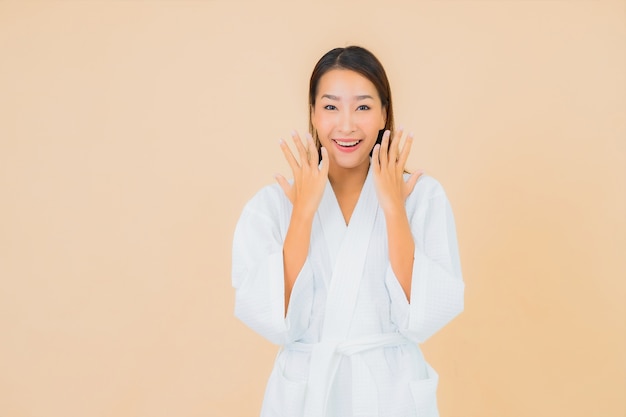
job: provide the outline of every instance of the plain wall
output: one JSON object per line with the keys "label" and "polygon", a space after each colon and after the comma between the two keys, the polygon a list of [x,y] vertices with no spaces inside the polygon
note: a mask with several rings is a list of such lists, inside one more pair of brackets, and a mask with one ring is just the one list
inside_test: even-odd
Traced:
{"label": "plain wall", "polygon": [[307,131],[307,80],[317,59],[331,47],[358,44],[370,48],[386,66],[395,98],[396,120],[417,136],[408,167],[425,169],[444,185],[455,211],[466,290],[466,311],[422,346],[426,356],[440,374],[439,400],[442,417],[623,417],[626,412],[626,9],[625,1],[351,1],[0,1],[0,417],[248,417],[258,415],[264,387],[277,349],[234,319],[230,269],[232,233],[244,203],[277,172],[290,174],[277,144],[294,128]]}

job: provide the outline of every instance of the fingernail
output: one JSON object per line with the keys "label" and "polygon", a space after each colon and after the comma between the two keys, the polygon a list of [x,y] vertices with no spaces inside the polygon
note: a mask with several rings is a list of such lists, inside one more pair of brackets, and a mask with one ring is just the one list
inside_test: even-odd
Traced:
{"label": "fingernail", "polygon": [[295,129],[291,131],[291,135],[294,136],[298,135],[297,134],[297,133]]}
{"label": "fingernail", "polygon": [[412,133],[411,131],[408,135],[409,138],[413,139],[414,137],[413,131]]}
{"label": "fingernail", "polygon": [[282,145],[284,142],[282,138],[278,140],[279,145]]}

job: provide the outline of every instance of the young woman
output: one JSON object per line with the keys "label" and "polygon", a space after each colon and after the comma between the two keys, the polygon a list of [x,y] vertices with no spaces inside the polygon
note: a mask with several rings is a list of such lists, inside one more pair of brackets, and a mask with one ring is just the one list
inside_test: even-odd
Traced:
{"label": "young woman", "polygon": [[[295,155],[283,140],[279,145],[293,172],[293,182],[277,174],[277,184],[263,188],[245,207],[236,228],[233,246],[233,285],[236,290],[236,314],[245,324],[281,347],[266,389],[261,417],[379,417],[438,416],[436,394],[438,375],[426,362],[418,346],[462,311],[464,290],[453,217],[447,198],[439,182],[421,173],[406,174],[405,166],[413,138],[401,129],[393,131],[393,110],[389,82],[380,61],[366,49],[354,46],[330,50],[317,63],[311,77],[309,91],[310,133],[304,142],[294,131]],[[382,144],[376,140],[382,132]]]}

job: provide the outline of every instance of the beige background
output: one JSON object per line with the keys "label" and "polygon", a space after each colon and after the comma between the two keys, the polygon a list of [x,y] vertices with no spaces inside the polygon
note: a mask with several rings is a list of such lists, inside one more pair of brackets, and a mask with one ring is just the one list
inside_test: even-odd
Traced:
{"label": "beige background", "polygon": [[295,1],[72,1],[60,2],[0,1],[0,417],[139,417],[256,416],[276,348],[233,319],[233,292],[230,286],[230,247],[235,223],[244,203],[278,171],[289,174],[276,142],[293,128],[306,130],[306,87],[313,64],[329,48],[356,43],[372,49],[386,65],[394,92],[398,120],[418,137],[410,161],[411,168],[424,168],[444,184],[455,211],[467,292],[465,313],[424,345],[427,358],[441,374],[439,400],[442,417],[624,417],[626,406],[626,1]]}

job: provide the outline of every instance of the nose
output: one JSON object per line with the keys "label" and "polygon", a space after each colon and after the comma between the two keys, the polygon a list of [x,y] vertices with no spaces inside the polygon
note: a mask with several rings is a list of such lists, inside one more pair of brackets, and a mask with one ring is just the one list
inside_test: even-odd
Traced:
{"label": "nose", "polygon": [[339,126],[341,133],[346,134],[350,134],[356,130],[355,125],[355,118],[351,111],[342,111],[340,117],[340,122]]}

